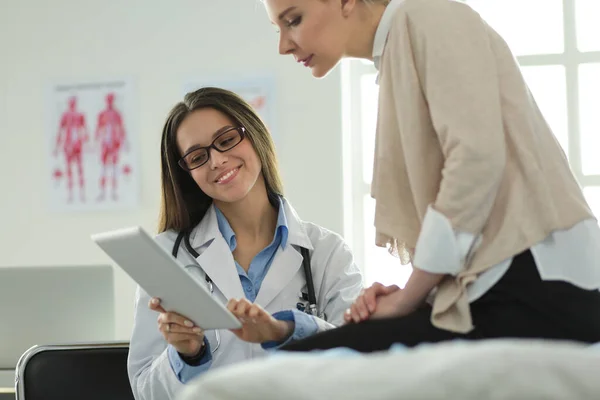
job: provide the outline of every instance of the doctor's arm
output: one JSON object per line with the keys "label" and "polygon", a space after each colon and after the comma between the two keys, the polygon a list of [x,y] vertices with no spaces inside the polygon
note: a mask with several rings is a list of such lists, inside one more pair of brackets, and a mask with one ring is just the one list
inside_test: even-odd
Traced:
{"label": "doctor's arm", "polygon": [[283,343],[262,344],[264,348],[274,347],[279,348],[290,342],[308,337],[316,333],[325,331],[340,326],[344,323],[344,315],[346,311],[360,294],[363,288],[363,278],[360,270],[354,261],[354,257],[349,247],[339,235],[331,232],[321,232],[320,237],[313,241],[314,249],[311,253],[311,265],[313,273],[318,308],[323,318],[309,315],[296,309],[279,312],[274,315],[276,318],[295,320],[295,328],[292,335]]}
{"label": "doctor's arm", "polygon": [[148,307],[150,298],[139,286],[136,293],[134,321],[133,331],[131,339],[127,366],[129,378],[133,393],[136,400],[159,400],[173,398],[188,380],[209,369],[212,362],[210,348],[204,339],[206,357],[205,362],[196,366],[187,365],[173,346],[168,345],[158,328],[157,321],[159,314]]}
{"label": "doctor's arm", "polygon": [[242,322],[242,328],[231,330],[240,340],[253,343],[260,343],[264,349],[275,349],[284,345],[291,341],[301,339],[311,335],[318,331],[317,318],[295,309],[276,312],[272,315],[259,305],[244,298],[245,299],[231,299],[226,307]]}
{"label": "doctor's arm", "polygon": [[158,313],[158,328],[163,337],[168,344],[168,357],[172,368],[179,379],[184,384],[209,369],[212,363],[212,357],[210,349],[210,344],[204,335],[204,331],[200,328],[194,325],[191,321],[177,313],[164,310],[160,303],[159,299],[153,298],[148,305],[150,309]]}
{"label": "doctor's arm", "polygon": [[264,349],[276,349],[292,341],[303,339],[319,332],[334,328],[343,324],[345,310],[350,306],[360,293],[363,287],[361,272],[354,262],[353,256],[349,248],[339,235],[328,232],[322,234],[318,240],[313,240],[315,247],[311,255],[311,262],[319,311],[324,314],[324,318],[307,314],[296,309],[284,310],[271,315],[256,304],[252,304],[245,299],[230,301],[227,307],[239,318],[243,318],[246,330],[232,330],[240,339],[253,342],[260,343]]}
{"label": "doctor's arm", "polygon": [[314,248],[311,255],[311,266],[313,273],[318,309],[322,317],[309,315],[296,309],[284,311],[274,314],[277,319],[294,321],[295,325],[293,332],[284,342],[263,344],[264,348],[283,346],[291,341],[303,339],[316,333],[325,331],[340,326],[344,323],[344,314],[360,294],[363,288],[363,278],[360,270],[354,261],[353,255],[349,247],[340,236],[334,233],[323,231],[318,239],[313,240]]}

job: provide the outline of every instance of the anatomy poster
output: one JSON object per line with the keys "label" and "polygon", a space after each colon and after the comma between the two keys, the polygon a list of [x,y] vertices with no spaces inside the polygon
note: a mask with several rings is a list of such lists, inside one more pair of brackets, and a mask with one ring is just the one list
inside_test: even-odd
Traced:
{"label": "anatomy poster", "polygon": [[131,81],[122,79],[95,82],[59,83],[50,86],[48,97],[48,123],[47,129],[49,169],[47,173],[50,184],[50,196],[51,208],[56,211],[84,211],[130,209],[138,204],[140,178],[138,162],[138,146],[132,105],[134,92]]}
{"label": "anatomy poster", "polygon": [[243,78],[220,78],[189,80],[184,86],[184,94],[198,89],[202,87],[211,86],[218,87],[232,91],[238,94],[252,106],[258,113],[269,129],[277,145],[277,140],[276,127],[274,118],[276,114],[274,109],[275,103],[275,81],[273,75],[269,76],[251,76]]}

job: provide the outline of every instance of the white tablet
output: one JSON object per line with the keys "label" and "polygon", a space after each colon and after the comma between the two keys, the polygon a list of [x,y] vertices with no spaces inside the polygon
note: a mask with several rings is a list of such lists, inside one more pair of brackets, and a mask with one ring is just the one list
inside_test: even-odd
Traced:
{"label": "white tablet", "polygon": [[178,313],[188,318],[198,326],[205,330],[216,329],[232,329],[241,327],[239,320],[220,302],[212,296],[207,286],[199,283],[185,271],[184,266],[162,247],[140,227],[132,227],[91,235],[92,240],[100,246],[118,265],[152,297],[160,298],[162,307],[166,310]]}

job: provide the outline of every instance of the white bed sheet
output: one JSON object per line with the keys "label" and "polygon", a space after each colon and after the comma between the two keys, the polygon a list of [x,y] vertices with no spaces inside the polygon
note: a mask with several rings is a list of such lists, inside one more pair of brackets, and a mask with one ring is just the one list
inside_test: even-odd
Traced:
{"label": "white bed sheet", "polygon": [[246,400],[295,399],[383,399],[432,399],[484,400],[491,399],[529,399],[559,400],[600,399],[600,348],[557,342],[517,340],[491,340],[476,342],[459,341],[433,345],[422,345],[414,349],[397,348],[391,351],[362,355],[338,350],[308,353],[279,353],[269,358],[246,362],[211,372],[188,384],[176,400],[221,400],[242,399]]}

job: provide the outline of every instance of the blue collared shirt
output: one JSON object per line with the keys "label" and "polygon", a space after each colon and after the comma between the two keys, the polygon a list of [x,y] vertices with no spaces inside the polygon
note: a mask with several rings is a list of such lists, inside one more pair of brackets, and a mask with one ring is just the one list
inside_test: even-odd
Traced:
{"label": "blue collared shirt", "polygon": [[[247,273],[236,261],[235,264],[246,298],[254,303],[264,279],[269,270],[278,248],[284,249],[288,240],[288,226],[282,199],[280,197],[278,217],[274,237],[272,241],[267,247],[257,254],[251,262]],[[316,323],[309,315],[296,309],[280,311],[272,315],[275,319],[286,321],[291,321],[295,323],[295,328],[293,333],[285,343],[273,342],[262,343],[263,349],[272,349],[277,348],[293,340],[298,340],[316,333],[318,328]],[[173,346],[168,346],[168,357],[173,370],[181,382],[185,383],[209,369],[212,363],[212,355],[209,343],[205,337],[204,342],[206,349],[205,354],[198,366],[190,366],[183,361]],[[217,207],[213,206],[216,213],[219,230],[232,252],[236,249],[237,245],[235,233],[224,215]]]}

